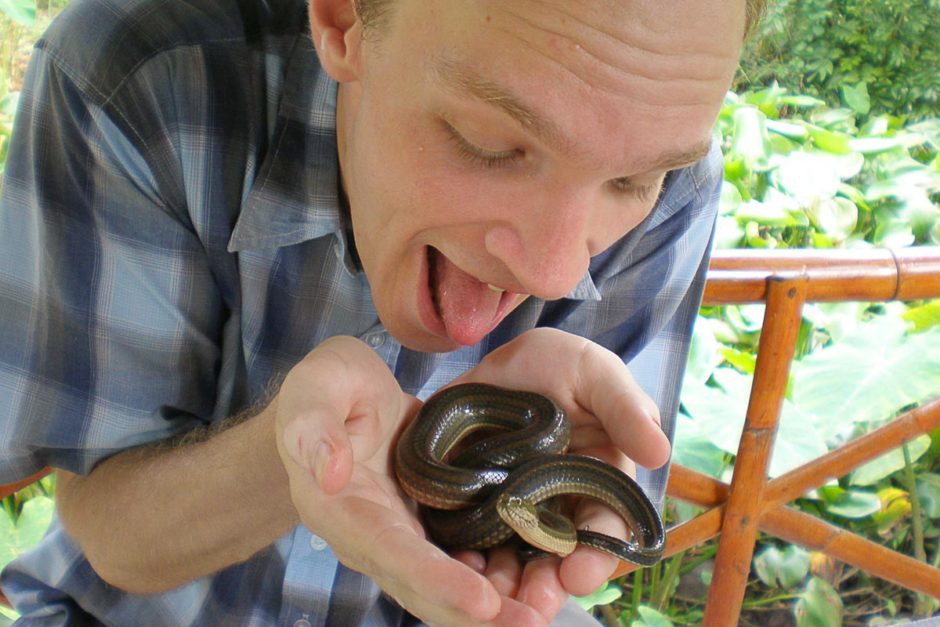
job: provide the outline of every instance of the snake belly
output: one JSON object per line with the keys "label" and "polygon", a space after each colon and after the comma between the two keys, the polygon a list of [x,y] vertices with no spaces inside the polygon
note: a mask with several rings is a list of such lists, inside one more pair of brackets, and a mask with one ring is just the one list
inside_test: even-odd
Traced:
{"label": "snake belly", "polygon": [[[395,467],[401,489],[421,505],[426,529],[435,542],[446,549],[486,549],[503,543],[516,535],[540,550],[566,556],[579,543],[640,565],[650,565],[662,558],[665,534],[660,516],[638,484],[621,470],[591,457],[565,454],[572,429],[566,413],[545,396],[483,384],[465,384],[447,388],[431,397],[408,428],[403,433],[396,448]],[[564,494],[593,498],[613,509],[629,525],[635,541],[631,542],[588,530],[575,530],[571,521],[541,506]],[[481,429],[495,429],[496,433],[454,454],[462,438]]]}

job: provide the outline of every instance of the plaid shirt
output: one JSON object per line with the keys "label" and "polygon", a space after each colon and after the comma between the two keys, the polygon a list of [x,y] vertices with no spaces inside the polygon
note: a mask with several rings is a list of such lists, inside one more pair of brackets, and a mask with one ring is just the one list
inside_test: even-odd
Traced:
{"label": "plaid shirt", "polygon": [[[552,326],[591,338],[622,356],[645,390],[658,401],[670,437],[691,330],[702,290],[721,177],[721,160],[716,147],[700,164],[671,173],[656,209],[640,226],[591,262],[589,272],[568,297],[551,302],[529,299],[478,345],[446,354],[424,354],[403,348],[384,328],[371,301],[369,287],[348,246],[349,225],[338,199],[334,84],[321,70],[309,39],[303,0],[75,0],[36,45],[19,107],[0,208],[0,482],[12,481],[48,465],[86,474],[102,459],[130,447],[168,438],[249,408],[304,355],[327,337],[343,334],[362,338],[383,357],[405,390],[423,398],[479,361],[482,355],[534,326]],[[30,624],[84,624],[94,619],[112,625],[384,625],[401,623],[403,613],[367,578],[342,566],[323,541],[300,526],[249,560],[165,594],[143,597],[123,593],[102,581],[56,522],[37,549],[17,559],[3,572],[3,589]],[[655,502],[661,503],[667,472],[639,470],[639,478]]]}

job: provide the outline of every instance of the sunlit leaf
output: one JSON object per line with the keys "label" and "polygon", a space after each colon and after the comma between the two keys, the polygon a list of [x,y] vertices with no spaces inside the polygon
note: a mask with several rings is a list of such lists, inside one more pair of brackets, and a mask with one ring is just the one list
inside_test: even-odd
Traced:
{"label": "sunlit leaf", "polygon": [[14,21],[29,27],[33,26],[36,22],[37,8],[35,0],[0,0],[0,12],[5,14]]}
{"label": "sunlit leaf", "polygon": [[639,615],[639,619],[635,620],[631,623],[631,627],[673,627],[673,623],[667,617],[651,607],[642,605],[637,608]]}
{"label": "sunlit leaf", "polygon": [[846,104],[854,111],[859,114],[864,115],[870,111],[871,106],[871,102],[866,83],[861,81],[854,85],[843,85],[841,91]]}
{"label": "sunlit leaf", "polygon": [[578,597],[574,597],[575,600],[584,610],[589,611],[594,607],[600,605],[608,605],[621,597],[623,592],[619,587],[614,584],[606,581],[602,586],[589,595]]}
{"label": "sunlit leaf", "polygon": [[842,241],[848,238],[856,227],[858,220],[858,207],[850,199],[839,197],[834,197],[811,204],[807,209],[807,213],[815,226],[838,241]]}
{"label": "sunlit leaf", "polygon": [[893,316],[878,316],[847,333],[840,342],[816,351],[793,364],[793,400],[803,412],[815,416],[817,424],[825,428],[828,435],[838,433],[848,424],[881,421],[891,417],[901,408],[926,399],[940,392],[940,331],[930,331],[910,336],[905,335],[906,324]]}
{"label": "sunlit leaf", "polygon": [[830,627],[842,625],[843,604],[839,594],[829,583],[819,577],[812,577],[805,588],[796,604],[794,612],[796,616],[798,627]]}
{"label": "sunlit leaf", "polygon": [[765,122],[767,117],[756,107],[741,107],[736,110],[733,116],[734,128],[731,149],[732,154],[742,157],[752,169],[762,170],[768,168],[768,160],[771,153]]}
{"label": "sunlit leaf", "polygon": [[826,510],[833,514],[846,518],[853,519],[865,518],[881,510],[881,501],[878,495],[873,493],[855,490],[846,490],[837,486],[823,486],[817,491],[824,500]]}
{"label": "sunlit leaf", "polygon": [[754,569],[759,578],[768,586],[773,588],[778,587],[786,589],[791,588],[803,581],[809,571],[810,563],[810,554],[799,546],[789,545],[782,550],[771,544],[754,558]]}
{"label": "sunlit leaf", "polygon": [[836,132],[813,125],[808,125],[807,129],[813,141],[814,145],[825,152],[842,155],[850,153],[851,149],[849,144],[850,136],[843,133]]}
{"label": "sunlit leaf", "polygon": [[[902,449],[898,448],[893,450],[858,468],[851,475],[851,484],[856,485],[872,485],[903,468],[905,463]],[[921,457],[930,448],[930,436],[922,435],[907,444],[909,453],[912,463]]]}
{"label": "sunlit leaf", "polygon": [[916,480],[916,493],[926,515],[931,518],[940,518],[940,475],[933,473],[919,473]]}
{"label": "sunlit leaf", "polygon": [[15,524],[5,511],[0,510],[0,569],[16,557],[36,545],[42,537],[51,522],[54,509],[53,499],[43,496],[31,498],[24,506]]}

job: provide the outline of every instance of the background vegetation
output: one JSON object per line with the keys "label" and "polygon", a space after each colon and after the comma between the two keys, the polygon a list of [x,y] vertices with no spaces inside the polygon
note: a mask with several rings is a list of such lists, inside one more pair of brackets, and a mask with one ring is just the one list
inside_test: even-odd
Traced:
{"label": "background vegetation", "polygon": [[[735,88],[728,96],[715,130],[725,149],[725,173],[717,247],[830,248],[940,244],[940,50],[940,0],[781,0],[768,16],[761,36],[749,44]],[[824,304],[807,306],[771,470],[774,477],[940,393],[940,301],[899,304]],[[932,614],[938,609],[936,600],[919,597],[818,554],[762,537],[755,556],[741,624],[768,625],[880,625]],[[704,308],[698,321],[684,389],[674,456],[682,464],[727,480],[742,427],[762,315],[760,306]],[[933,432],[798,501],[800,508],[935,565],[940,563],[940,435]],[[611,625],[697,624],[700,620],[716,545],[711,542],[613,583],[582,601]],[[0,172],[5,162],[16,99],[31,44],[68,0],[0,0]],[[0,566],[39,540],[53,509],[54,480],[48,479],[2,502],[0,514]],[[695,508],[669,501],[666,516],[673,523],[690,518]]]}

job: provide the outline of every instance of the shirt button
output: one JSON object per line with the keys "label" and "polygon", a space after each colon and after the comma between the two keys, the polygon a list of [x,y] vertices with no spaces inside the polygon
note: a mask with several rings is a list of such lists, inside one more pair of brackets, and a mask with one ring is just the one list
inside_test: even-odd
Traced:
{"label": "shirt button", "polygon": [[313,550],[317,551],[321,551],[328,547],[328,543],[324,539],[312,533],[310,540],[310,545]]}
{"label": "shirt button", "polygon": [[375,348],[379,347],[383,345],[385,341],[385,333],[375,333],[368,336],[367,342],[371,347]]}
{"label": "shirt button", "polygon": [[299,619],[293,623],[293,627],[312,627],[311,623],[308,620],[304,619]]}

